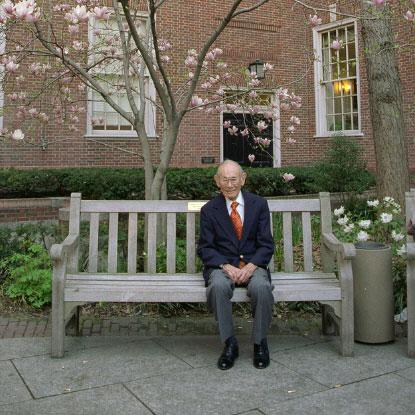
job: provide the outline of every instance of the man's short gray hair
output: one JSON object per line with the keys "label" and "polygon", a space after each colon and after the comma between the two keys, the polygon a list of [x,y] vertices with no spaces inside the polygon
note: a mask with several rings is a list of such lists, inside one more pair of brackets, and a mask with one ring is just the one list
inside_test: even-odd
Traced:
{"label": "man's short gray hair", "polygon": [[243,174],[244,172],[244,171],[240,165],[240,164],[233,160],[229,159],[225,159],[218,167],[216,175],[217,174],[218,176],[221,168],[221,167],[227,164],[231,164],[238,167],[240,171],[240,174]]}

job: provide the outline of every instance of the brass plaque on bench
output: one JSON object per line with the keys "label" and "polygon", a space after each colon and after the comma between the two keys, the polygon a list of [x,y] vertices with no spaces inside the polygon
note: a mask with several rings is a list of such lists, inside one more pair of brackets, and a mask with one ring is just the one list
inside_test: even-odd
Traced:
{"label": "brass plaque on bench", "polygon": [[187,210],[193,212],[199,212],[203,205],[207,203],[206,201],[191,201],[193,202],[188,202]]}

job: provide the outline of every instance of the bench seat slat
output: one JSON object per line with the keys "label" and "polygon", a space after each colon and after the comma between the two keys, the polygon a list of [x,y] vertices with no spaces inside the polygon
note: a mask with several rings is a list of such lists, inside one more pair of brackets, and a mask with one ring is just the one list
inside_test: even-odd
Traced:
{"label": "bench seat slat", "polygon": [[[116,286],[97,286],[93,286],[78,288],[65,288],[65,297],[66,301],[73,301],[96,302],[100,301],[117,302],[206,302],[206,291],[204,286],[195,287],[183,286],[175,286],[173,290],[167,287],[154,289],[154,286],[142,287],[128,287],[120,288]],[[295,287],[285,286],[275,287],[273,294],[277,301],[337,301],[341,299],[341,291],[339,287],[327,287],[317,290],[306,287],[300,291],[296,285]],[[246,294],[247,290],[242,288],[236,288],[233,296],[232,301],[250,301]]]}

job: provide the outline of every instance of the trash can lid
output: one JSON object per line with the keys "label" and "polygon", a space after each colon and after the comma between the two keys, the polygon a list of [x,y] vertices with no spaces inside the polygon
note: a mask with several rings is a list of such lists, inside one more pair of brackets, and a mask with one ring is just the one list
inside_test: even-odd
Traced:
{"label": "trash can lid", "polygon": [[374,249],[372,250],[378,249],[382,249],[387,248],[387,245],[383,243],[371,241],[362,241],[354,244],[356,249]]}

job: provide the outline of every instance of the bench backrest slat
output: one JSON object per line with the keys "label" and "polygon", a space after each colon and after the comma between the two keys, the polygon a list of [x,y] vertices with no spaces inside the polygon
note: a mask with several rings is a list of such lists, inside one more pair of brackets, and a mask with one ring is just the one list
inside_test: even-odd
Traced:
{"label": "bench backrest slat", "polygon": [[111,212],[109,215],[108,247],[108,272],[117,272],[118,238],[118,213]]}
{"label": "bench backrest slat", "polygon": [[137,213],[133,212],[129,213],[128,224],[128,265],[127,267],[128,273],[136,273],[137,269],[137,235],[138,217]]}
{"label": "bench backrest slat", "polygon": [[[69,234],[79,234],[81,215],[81,193],[72,193],[71,196],[70,212],[69,219]],[[79,246],[78,249],[74,252],[72,254],[69,258],[68,263],[68,272],[74,272],[78,269],[79,255]]]}
{"label": "bench backrest slat", "polygon": [[167,213],[167,273],[172,274],[176,272],[176,213]]}
{"label": "bench backrest slat", "polygon": [[303,240],[304,262],[304,270],[307,272],[311,272],[313,268],[312,253],[312,242],[311,227],[311,223],[310,212],[302,212],[302,228]]}
{"label": "bench backrest slat", "polygon": [[157,238],[157,213],[148,213],[148,236],[147,253],[146,251],[147,257],[147,272],[152,273],[156,273],[156,260]]}
{"label": "bench backrest slat", "polygon": [[284,259],[284,267],[285,271],[292,272],[293,270],[293,254],[292,231],[292,216],[291,212],[283,212],[283,237]]}
{"label": "bench backrest slat", "polygon": [[[274,272],[275,267],[274,264],[274,254],[271,259],[269,264],[269,268],[271,272]],[[270,212],[270,223],[271,231],[272,235],[274,233],[273,224],[273,214],[274,213]]]}
{"label": "bench backrest slat", "polygon": [[88,272],[97,272],[98,266],[98,246],[99,224],[99,219],[100,213],[92,213],[90,219],[89,245],[88,269]]}
{"label": "bench backrest slat", "polygon": [[195,213],[192,212],[187,214],[186,219],[186,269],[187,273],[194,273],[195,271],[195,231]]}
{"label": "bench backrest slat", "polygon": [[[409,224],[410,219],[411,220],[413,225],[415,225],[415,189],[410,188],[410,192],[406,192],[405,202],[406,218],[407,221],[406,226],[410,225]],[[407,240],[411,242],[415,240],[415,235],[407,235]]]}
{"label": "bench backrest slat", "polygon": [[273,199],[272,200],[268,200],[268,204],[271,211],[279,212],[283,211],[292,212],[300,212],[304,211],[315,212],[320,212],[320,203],[319,199],[291,199],[287,200]]}

